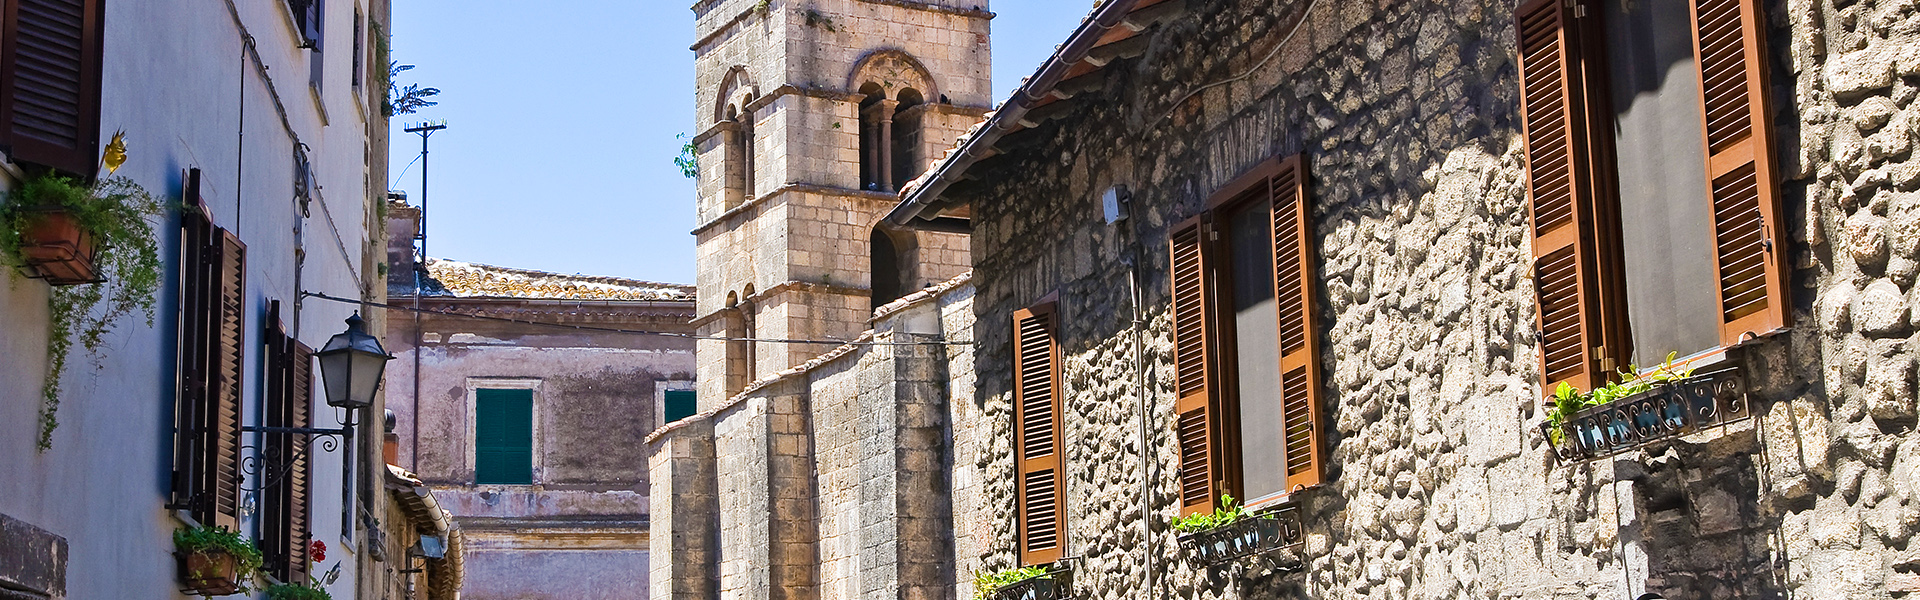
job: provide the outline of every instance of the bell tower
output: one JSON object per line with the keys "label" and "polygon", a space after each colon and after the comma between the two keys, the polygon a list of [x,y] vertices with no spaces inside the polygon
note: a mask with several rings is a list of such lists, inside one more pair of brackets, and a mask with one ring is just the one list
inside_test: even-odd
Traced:
{"label": "bell tower", "polygon": [[[851,340],[867,329],[873,309],[922,287],[956,276],[971,268],[965,234],[892,230],[879,224],[898,199],[898,192],[991,108],[989,13],[986,0],[702,0],[696,4],[696,113],[699,172],[697,187],[697,329],[702,336],[770,340]],[[763,341],[701,341],[698,347],[698,403],[703,411],[720,404],[752,382],[800,364],[832,349],[835,345]]]}

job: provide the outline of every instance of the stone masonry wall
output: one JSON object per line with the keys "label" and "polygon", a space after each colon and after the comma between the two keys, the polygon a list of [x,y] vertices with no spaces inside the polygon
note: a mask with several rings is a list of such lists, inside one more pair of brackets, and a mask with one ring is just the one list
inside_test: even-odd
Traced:
{"label": "stone masonry wall", "polygon": [[[1538,381],[1512,8],[1509,1],[1289,2],[1190,0],[1188,17],[1161,26],[1143,59],[1109,65],[1108,94],[1082,97],[1080,112],[1028,134],[1045,140],[973,169],[974,245],[979,412],[973,424],[955,416],[956,453],[964,462],[953,483],[977,498],[976,523],[955,518],[961,581],[972,571],[1013,566],[1010,313],[1058,291],[1066,405],[1068,541],[1082,598],[1631,598],[1649,590],[1674,598],[1892,598],[1920,588],[1920,557],[1907,544],[1920,527],[1920,438],[1915,435],[1916,275],[1920,268],[1920,165],[1910,148],[1920,126],[1920,11],[1913,0],[1778,0],[1765,2],[1785,201],[1792,234],[1794,330],[1753,344],[1741,356],[1759,418],[1613,459],[1572,466],[1554,463],[1537,429],[1545,417]],[[1330,485],[1303,498],[1308,533],[1301,573],[1201,573],[1182,562],[1166,522],[1174,513],[1167,229],[1199,211],[1213,189],[1268,157],[1306,153],[1318,246],[1315,332],[1323,339]],[[1148,462],[1142,469],[1127,263],[1137,250],[1146,315]],[[1133,219],[1116,227],[1102,223],[1098,195],[1113,183],[1134,189]]]}
{"label": "stone masonry wall", "polygon": [[928,599],[953,597],[956,523],[975,521],[972,498],[955,495],[957,474],[972,470],[954,460],[960,442],[955,432],[971,404],[971,290],[960,277],[887,306],[856,342],[748,386],[745,392],[700,414],[665,427],[648,438],[653,472],[653,598],[712,598]]}

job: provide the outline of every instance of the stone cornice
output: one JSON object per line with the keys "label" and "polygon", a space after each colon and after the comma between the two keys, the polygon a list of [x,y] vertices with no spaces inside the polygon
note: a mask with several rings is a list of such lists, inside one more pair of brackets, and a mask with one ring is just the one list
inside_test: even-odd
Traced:
{"label": "stone cornice", "polygon": [[[996,16],[994,12],[983,10],[956,8],[909,0],[855,0],[865,3],[892,6],[916,10],[991,20]],[[689,49],[699,53],[699,49],[722,35],[758,11],[754,5],[748,5],[745,9],[731,17],[724,23],[716,27],[691,45]],[[703,5],[721,2],[726,0],[711,0],[695,4],[692,9],[699,14]]]}
{"label": "stone cornice", "polygon": [[[851,296],[871,296],[871,289],[812,282],[791,280],[776,285],[740,301],[742,304],[757,303],[768,298],[790,291],[800,291]],[[699,316],[692,321],[691,325],[697,328],[719,318],[735,308],[727,307]]]}
{"label": "stone cornice", "polygon": [[704,223],[697,225],[690,233],[697,235],[749,210],[774,197],[790,192],[809,193],[871,201],[897,203],[899,199],[896,193],[868,191],[803,183],[789,183],[739,205]]}

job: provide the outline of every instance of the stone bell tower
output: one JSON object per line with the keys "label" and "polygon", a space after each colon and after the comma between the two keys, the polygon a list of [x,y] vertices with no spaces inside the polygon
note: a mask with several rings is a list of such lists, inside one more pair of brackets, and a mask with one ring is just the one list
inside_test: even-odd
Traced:
{"label": "stone bell tower", "polygon": [[[923,287],[962,274],[970,265],[965,234],[890,230],[878,224],[897,201],[899,188],[916,177],[991,107],[989,23],[986,0],[703,0],[692,7],[696,15],[696,113],[699,172],[697,202],[698,331],[704,336],[782,340],[850,340],[865,330],[873,308]],[[751,382],[802,363],[832,349],[835,345],[758,341],[702,341],[697,348],[700,410],[722,403]]]}

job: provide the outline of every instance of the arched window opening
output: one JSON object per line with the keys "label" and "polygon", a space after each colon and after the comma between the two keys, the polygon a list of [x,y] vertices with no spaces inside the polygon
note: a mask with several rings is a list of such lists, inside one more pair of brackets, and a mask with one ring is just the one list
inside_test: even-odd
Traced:
{"label": "arched window opening", "polygon": [[925,166],[920,159],[922,138],[922,115],[924,111],[924,100],[919,91],[907,87],[899,92],[894,112],[890,142],[891,181],[896,189],[918,176]]}
{"label": "arched window opening", "polygon": [[918,246],[914,232],[889,229],[884,226],[877,226],[872,230],[870,253],[870,273],[871,309],[877,309],[904,296],[913,290],[912,285],[915,276],[912,257]]}
{"label": "arched window opening", "polygon": [[757,345],[751,340],[758,337],[756,306],[754,301],[755,289],[752,284],[748,284],[743,290],[743,300],[738,308],[741,316],[743,333],[740,337],[745,339],[742,343],[744,348],[743,355],[743,370],[745,374],[743,384],[752,382],[756,377],[756,363]]}
{"label": "arched window opening", "polygon": [[725,203],[724,208],[729,209],[739,205],[745,199],[747,186],[746,151],[741,140],[740,105],[730,104],[725,108],[721,132],[723,151],[722,159],[724,172],[723,182]]}
{"label": "arched window opening", "polygon": [[726,302],[727,309],[722,314],[722,335],[725,339],[724,376],[722,383],[722,390],[725,396],[730,397],[742,391],[747,383],[748,347],[742,339],[747,337],[745,320],[742,316],[738,293],[729,291]]}
{"label": "arched window opening", "polygon": [[882,123],[883,119],[890,119],[891,115],[884,106],[889,102],[882,87],[878,83],[868,82],[859,89],[863,97],[860,107],[860,162],[861,168],[860,189],[872,191],[883,191],[889,189],[883,157],[887,154],[888,136]]}
{"label": "arched window opening", "polygon": [[[741,142],[742,187],[744,200],[750,200],[755,197],[756,171],[756,140],[755,127],[756,119],[751,109],[747,108],[738,120],[740,125],[739,134]],[[757,97],[750,92],[743,101],[743,107],[750,106]]]}

